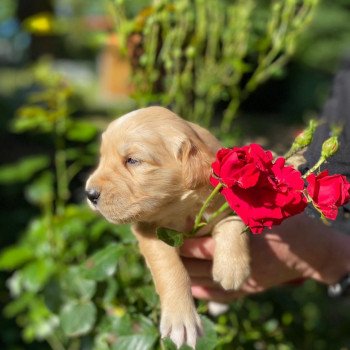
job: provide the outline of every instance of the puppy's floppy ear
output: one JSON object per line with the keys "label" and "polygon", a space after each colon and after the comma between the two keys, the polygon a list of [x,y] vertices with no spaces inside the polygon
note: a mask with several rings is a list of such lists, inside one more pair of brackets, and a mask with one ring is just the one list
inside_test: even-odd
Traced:
{"label": "puppy's floppy ear", "polygon": [[209,183],[209,179],[211,170],[211,164],[212,158],[205,148],[205,146],[195,142],[189,139],[185,139],[182,143],[178,152],[178,158],[182,164],[182,172],[184,181],[186,188],[191,189],[196,189]]}

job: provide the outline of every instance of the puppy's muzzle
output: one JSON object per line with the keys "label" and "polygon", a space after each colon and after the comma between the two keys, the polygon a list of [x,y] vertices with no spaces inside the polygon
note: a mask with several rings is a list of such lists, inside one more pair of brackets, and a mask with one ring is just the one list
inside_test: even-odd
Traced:
{"label": "puppy's muzzle", "polygon": [[92,204],[96,206],[98,202],[98,200],[100,196],[100,192],[93,188],[89,189],[88,188],[85,192],[88,199]]}

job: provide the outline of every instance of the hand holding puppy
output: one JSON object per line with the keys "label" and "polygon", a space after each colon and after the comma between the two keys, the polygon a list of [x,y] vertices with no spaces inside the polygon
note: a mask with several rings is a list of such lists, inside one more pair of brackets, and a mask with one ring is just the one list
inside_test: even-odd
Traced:
{"label": "hand holding puppy", "polygon": [[299,214],[262,235],[249,235],[249,249],[251,253],[251,274],[238,291],[226,291],[211,278],[211,271],[213,264],[212,260],[215,253],[215,241],[210,237],[187,239],[181,249],[181,255],[191,278],[192,293],[195,298],[225,303],[229,303],[240,297],[261,292],[266,290],[297,279],[312,279],[325,284],[334,284],[350,270],[350,236],[341,233],[315,219],[308,217],[304,214]]}

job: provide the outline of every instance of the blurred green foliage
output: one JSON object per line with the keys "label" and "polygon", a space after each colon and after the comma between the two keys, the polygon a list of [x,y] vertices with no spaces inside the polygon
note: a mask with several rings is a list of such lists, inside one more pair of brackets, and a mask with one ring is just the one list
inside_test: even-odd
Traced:
{"label": "blurred green foliage", "polygon": [[[12,134],[24,144],[32,137],[37,139],[40,147],[33,156],[29,146],[25,153],[30,155],[0,167],[0,186],[5,200],[19,188],[31,208],[15,202],[1,218],[13,221],[13,228],[1,238],[5,241],[15,238],[15,231],[24,220],[28,222],[18,241],[0,252],[0,268],[8,278],[6,284],[12,298],[3,309],[4,316],[16,319],[26,343],[25,348],[62,350],[67,349],[121,350],[128,349],[175,349],[169,340],[161,341],[158,334],[159,303],[150,275],[139,254],[136,243],[127,226],[115,226],[98,217],[79,200],[74,192],[83,188],[83,179],[78,175],[96,164],[98,125],[89,118],[76,113],[76,92],[68,82],[56,73],[52,66],[39,65],[28,75],[12,78],[13,73],[2,75],[0,82],[1,94],[7,88],[6,100],[15,93],[16,88],[26,86],[35,74],[35,82],[24,106],[19,109],[10,126]],[[227,314],[215,318],[207,316],[207,304],[199,302],[197,307],[203,316],[206,337],[201,340],[198,348],[223,350],[240,349],[275,350],[298,349],[350,349],[350,328],[349,300],[329,300],[323,287],[310,281],[301,286],[293,287],[288,286],[232,303]],[[315,18],[297,46],[295,59],[323,71],[333,70],[349,38],[348,4],[346,0],[323,0],[315,13]],[[296,2],[276,2],[275,17],[269,15],[270,1],[261,1],[253,11],[252,1],[231,3],[230,11],[246,11],[244,16],[235,24],[241,28],[250,23],[252,37],[248,47],[243,47],[249,54],[245,63],[240,65],[239,56],[234,63],[239,75],[252,76],[252,66],[259,55],[252,49],[259,42],[263,55],[272,48],[266,25],[274,19],[278,28],[278,17],[289,13]],[[52,18],[59,34],[64,36],[67,49],[76,53],[81,46],[96,47],[102,44],[106,33],[96,32],[93,38],[77,18],[87,13],[104,13],[100,8],[107,5],[91,0],[57,0],[57,4],[63,9],[59,18]],[[203,102],[220,103],[229,97],[228,91],[217,93],[218,79],[223,77],[217,56],[208,69],[202,72],[206,90],[198,91],[198,111],[203,110]],[[172,94],[160,96],[151,94],[135,96],[141,103],[160,102],[171,103],[170,97],[178,101],[180,108],[186,108],[185,116],[196,118],[187,112],[186,99],[169,90]],[[135,18],[151,1],[128,1],[125,16]],[[175,63],[188,56],[202,66],[201,58],[190,48],[179,54],[175,49],[167,58]],[[15,1],[5,0],[0,8],[0,21],[5,20],[15,12]],[[13,342],[5,327],[0,332],[6,349],[19,348]],[[161,6],[148,19],[145,29],[162,18],[165,8]],[[216,35],[229,34],[235,28],[229,26],[221,31],[223,23],[214,23],[211,31]],[[210,16],[223,16],[218,12],[224,2],[217,6],[211,1],[206,4]],[[305,91],[294,81],[293,89],[299,102],[305,100]],[[191,88],[185,74],[182,79],[166,82]],[[185,1],[179,1],[174,8],[180,14],[187,14]],[[196,117],[203,122],[216,113],[214,106],[210,114]],[[171,12],[169,15],[175,22],[187,20]],[[269,71],[268,76],[281,77],[282,70]],[[158,70],[145,62],[141,69]],[[2,302],[10,298],[1,290],[0,297]],[[222,138],[232,140],[232,134],[221,134]],[[179,29],[173,35],[175,39],[182,35]],[[283,57],[283,51],[278,51],[276,59]],[[176,73],[172,66],[167,68],[171,74]],[[254,13],[251,24],[247,18]],[[212,67],[218,69],[216,74],[212,73]],[[246,44],[239,37],[237,43]],[[310,75],[305,75],[304,79],[309,80]]]}
{"label": "blurred green foliage", "polygon": [[322,70],[331,73],[339,66],[339,58],[350,54],[350,23],[348,20],[350,8],[350,3],[346,0],[338,0],[336,1],[326,0],[320,2],[320,3],[316,10],[314,18],[308,30],[303,33],[302,39],[299,43],[296,53],[296,57],[306,65],[315,69]]}
{"label": "blurred green foliage", "polygon": [[[19,109],[11,129],[17,133],[47,134],[52,142],[54,153],[51,157],[42,155],[27,157],[15,163],[0,167],[0,184],[7,185],[19,182],[23,183],[26,199],[40,210],[40,215],[32,220],[18,243],[3,250],[0,255],[0,269],[14,272],[6,283],[14,300],[5,307],[4,314],[8,317],[15,317],[23,330],[23,337],[28,342],[35,340],[46,340],[52,349],[75,349],[83,346],[94,349],[151,349],[159,340],[157,328],[159,306],[150,276],[141,262],[135,241],[128,226],[114,226],[99,218],[85,205],[71,203],[70,184],[76,175],[84,166],[93,164],[96,157],[96,146],[93,142],[97,129],[94,125],[72,117],[71,104],[73,93],[66,81],[51,71],[50,65],[38,65],[35,71],[37,89],[28,97],[28,104]],[[198,349],[210,349],[216,344],[216,334],[210,321],[204,320],[207,334]],[[85,144],[83,153],[80,147],[81,143]],[[214,345],[207,347],[210,342]],[[174,347],[169,343],[168,348]]]}
{"label": "blurred green foliage", "polygon": [[[171,107],[180,115],[209,126],[219,102],[226,101],[228,105],[224,108],[221,123],[221,131],[229,131],[233,120],[241,103],[259,86],[273,76],[280,75],[283,67],[294,52],[297,39],[310,22],[317,4],[318,0],[294,0],[265,2],[261,5],[258,1],[248,0],[240,0],[232,2],[224,0],[196,0],[192,1],[182,0],[174,1],[170,0],[154,1],[137,16],[130,19],[126,16],[128,2],[116,0],[117,31],[124,34],[124,45],[130,48],[134,37],[138,36],[139,53],[134,66],[135,75],[136,99],[143,105],[157,102]],[[131,50],[130,56],[135,53]]]}
{"label": "blurred green foliage", "polygon": [[[53,73],[48,65],[39,65],[35,71],[37,85],[34,93],[29,94],[28,104],[19,109],[11,127],[14,133],[25,133],[46,134],[51,141],[54,153],[50,155],[31,156],[0,168],[0,184],[8,186],[14,183],[21,183],[24,188],[26,199],[40,210],[38,215],[33,218],[17,243],[4,249],[0,255],[0,269],[13,272],[6,283],[13,300],[4,307],[4,316],[16,318],[26,342],[45,341],[52,350],[72,349],[117,350],[176,349],[169,340],[160,340],[158,331],[159,313],[159,302],[153,286],[151,277],[140,256],[136,242],[127,225],[115,226],[98,217],[84,204],[74,204],[70,192],[72,182],[77,173],[84,167],[94,164],[96,156],[96,128],[93,123],[83,122],[72,115],[72,104],[74,93],[66,81]],[[202,314],[206,335],[199,342],[197,350],[257,349],[346,349],[350,342],[350,337],[347,331],[350,320],[350,316],[345,308],[346,302],[327,300],[324,289],[309,281],[302,288],[283,288],[233,303],[228,313],[215,318],[208,317],[206,303],[199,303],[198,308]],[[76,128],[82,131],[76,135],[70,131]]]}

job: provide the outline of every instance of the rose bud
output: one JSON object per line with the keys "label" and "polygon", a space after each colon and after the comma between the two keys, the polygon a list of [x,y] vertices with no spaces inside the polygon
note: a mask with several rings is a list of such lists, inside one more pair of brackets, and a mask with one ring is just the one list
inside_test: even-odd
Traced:
{"label": "rose bud", "polygon": [[339,147],[339,144],[337,136],[332,136],[324,142],[322,146],[321,157],[325,159],[329,158],[330,157],[336,153]]}
{"label": "rose bud", "polygon": [[309,145],[312,141],[315,130],[317,126],[317,122],[314,120],[310,120],[309,125],[307,128],[296,137],[292,147],[293,149],[293,146],[298,149],[303,148]]}
{"label": "rose bud", "polygon": [[289,158],[300,150],[309,145],[312,141],[314,133],[318,124],[316,120],[310,120],[309,125],[306,129],[301,132],[295,139],[290,149],[284,158],[288,159]]}

